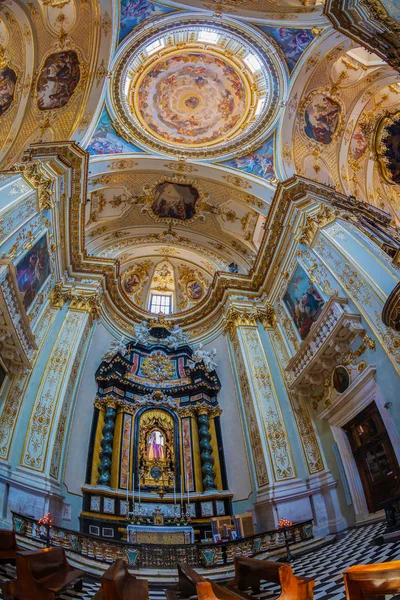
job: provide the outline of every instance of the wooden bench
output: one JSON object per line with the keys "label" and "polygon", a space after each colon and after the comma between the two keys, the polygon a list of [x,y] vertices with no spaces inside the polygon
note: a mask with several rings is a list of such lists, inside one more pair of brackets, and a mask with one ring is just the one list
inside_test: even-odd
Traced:
{"label": "wooden bench", "polygon": [[73,585],[75,590],[79,592],[82,590],[82,580],[84,572],[73,567],[67,562],[64,549],[60,548],[48,548],[38,551],[19,551],[16,555],[17,579],[11,583],[5,591],[13,598],[20,600],[52,600],[61,592]]}
{"label": "wooden bench", "polygon": [[281,587],[281,595],[278,597],[282,600],[307,600],[313,598],[314,579],[295,576],[289,564],[244,557],[235,557],[235,577],[232,583],[228,587],[244,591],[251,587],[254,593],[260,592],[260,582],[264,581],[279,584]]}
{"label": "wooden bench", "polygon": [[129,573],[125,563],[122,559],[117,559],[101,577],[101,589],[94,595],[93,600],[148,600],[149,596],[147,580],[140,580]]}
{"label": "wooden bench", "polygon": [[391,595],[395,593],[400,593],[400,561],[363,565],[355,565],[351,567],[344,572],[344,580],[347,600],[369,600],[382,599],[387,595]]}
{"label": "wooden bench", "polygon": [[5,563],[16,565],[16,555],[18,548],[16,541],[15,532],[8,530],[0,530],[0,564],[7,564]]}
{"label": "wooden bench", "polygon": [[198,583],[206,581],[205,578],[200,575],[192,568],[184,562],[177,562],[178,574],[178,587],[179,591],[184,597],[188,597],[196,595],[196,586]]}
{"label": "wooden bench", "polygon": [[[178,588],[183,597],[188,597],[197,595],[198,600],[212,598],[222,600],[238,600],[238,597],[232,591],[206,579],[199,574],[192,568],[185,563],[181,562],[178,562]],[[166,592],[167,600],[178,600],[178,596],[175,591],[171,589]]]}

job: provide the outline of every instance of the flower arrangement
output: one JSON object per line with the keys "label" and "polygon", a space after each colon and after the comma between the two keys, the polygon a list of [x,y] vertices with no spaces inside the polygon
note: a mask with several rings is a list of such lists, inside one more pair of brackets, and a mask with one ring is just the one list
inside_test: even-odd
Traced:
{"label": "flower arrangement", "polygon": [[50,513],[48,511],[42,518],[38,520],[38,524],[39,526],[43,525],[45,527],[46,533],[45,537],[46,541],[46,546],[49,547],[50,545],[50,530],[53,524],[52,518]]}
{"label": "flower arrangement", "polygon": [[292,526],[293,524],[292,522],[286,519],[280,518],[278,524],[278,528],[284,528]]}

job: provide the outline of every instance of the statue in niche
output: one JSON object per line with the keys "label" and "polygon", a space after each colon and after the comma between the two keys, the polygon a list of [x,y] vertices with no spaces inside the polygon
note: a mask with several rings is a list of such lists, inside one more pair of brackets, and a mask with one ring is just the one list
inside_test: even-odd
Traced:
{"label": "statue in niche", "polygon": [[153,430],[150,434],[148,440],[147,454],[147,458],[152,461],[165,460],[165,456],[164,437],[161,431],[157,430]]}
{"label": "statue in niche", "polygon": [[177,324],[175,324],[172,329],[170,335],[166,339],[167,347],[175,350],[180,345],[188,343],[188,337],[183,331],[181,327]]}
{"label": "statue in niche", "polygon": [[102,359],[103,361],[110,362],[118,352],[124,357],[127,353],[127,349],[124,342],[124,337],[122,336],[120,340],[113,340],[110,344],[109,349],[103,354]]}
{"label": "statue in niche", "polygon": [[209,351],[203,349],[203,345],[201,342],[198,347],[193,354],[192,359],[193,365],[196,365],[198,363],[203,362],[205,367],[206,371],[211,372],[217,368],[217,364],[214,359],[218,351],[214,348]]}

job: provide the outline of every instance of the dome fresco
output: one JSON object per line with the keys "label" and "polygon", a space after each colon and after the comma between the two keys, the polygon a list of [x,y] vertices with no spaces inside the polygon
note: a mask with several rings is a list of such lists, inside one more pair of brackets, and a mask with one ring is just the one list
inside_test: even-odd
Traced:
{"label": "dome fresco", "polygon": [[186,155],[195,158],[232,158],[251,145],[260,145],[267,134],[273,129],[282,107],[280,103],[285,93],[286,81],[285,65],[272,39],[260,36],[250,27],[242,23],[230,22],[226,25],[216,24],[198,14],[181,16],[179,24],[169,15],[162,15],[152,26],[150,36],[141,31],[127,36],[116,56],[111,83],[109,111],[112,120],[118,123],[119,133],[132,143],[146,150],[163,154],[180,155],[184,149]]}
{"label": "dome fresco", "polygon": [[249,97],[241,74],[228,63],[220,58],[204,52],[181,52],[153,63],[143,77],[135,92],[135,104],[139,118],[143,121],[156,136],[174,144],[207,145],[216,143],[226,136],[230,137],[237,128],[248,111]]}

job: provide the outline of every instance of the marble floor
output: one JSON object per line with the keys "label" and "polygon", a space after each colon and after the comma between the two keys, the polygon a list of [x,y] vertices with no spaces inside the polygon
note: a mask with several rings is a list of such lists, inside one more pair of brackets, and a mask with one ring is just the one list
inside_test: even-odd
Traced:
{"label": "marble floor", "polygon": [[[372,545],[372,541],[384,531],[384,523],[373,524],[349,530],[340,535],[339,539],[331,544],[294,559],[291,565],[296,574],[315,578],[315,600],[345,600],[342,572],[351,565],[383,562],[395,560],[400,560],[400,542],[395,542],[379,546]],[[85,600],[91,599],[99,587],[99,583],[88,578],[84,583],[83,591],[78,593],[71,590],[58,597],[64,600],[78,599]],[[264,584],[260,593],[256,595],[248,593],[249,599],[260,600],[270,600],[279,596],[279,587],[271,584]],[[0,581],[8,580],[14,578],[15,570],[13,566],[0,566]],[[150,600],[164,600],[164,589],[150,589]]]}

